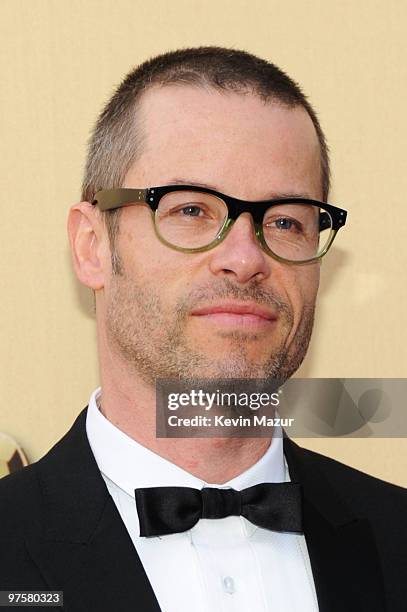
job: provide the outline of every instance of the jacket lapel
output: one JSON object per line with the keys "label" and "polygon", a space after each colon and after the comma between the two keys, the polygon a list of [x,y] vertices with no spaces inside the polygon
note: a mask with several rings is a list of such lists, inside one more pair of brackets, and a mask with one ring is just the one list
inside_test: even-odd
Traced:
{"label": "jacket lapel", "polygon": [[70,430],[36,466],[43,500],[43,520],[42,533],[31,534],[26,541],[28,552],[39,568],[50,589],[64,590],[64,610],[79,612],[110,610],[117,612],[127,612],[132,609],[147,612],[160,612],[159,606],[150,583],[130,537],[100,474],[86,436],[86,408],[80,414]]}
{"label": "jacket lapel", "polygon": [[292,481],[301,482],[303,490],[304,531],[311,563],[320,612],[382,612],[386,611],[383,577],[373,533],[368,519],[355,516],[335,489],[335,483],[328,480],[318,465],[317,455],[310,454],[289,439],[284,438],[284,450]]}

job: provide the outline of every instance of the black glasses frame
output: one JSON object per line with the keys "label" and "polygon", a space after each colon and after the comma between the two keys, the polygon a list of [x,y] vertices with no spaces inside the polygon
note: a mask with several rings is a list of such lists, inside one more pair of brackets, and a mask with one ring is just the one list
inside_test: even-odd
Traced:
{"label": "black glasses frame", "polygon": [[[263,249],[277,260],[295,264],[309,263],[320,259],[330,248],[338,230],[345,225],[348,211],[326,203],[312,199],[297,197],[276,198],[264,201],[247,201],[238,199],[208,188],[191,185],[171,185],[167,186],[153,187],[143,189],[121,188],[97,191],[91,204],[97,205],[101,212],[139,204],[147,204],[153,213],[157,211],[161,198],[170,192],[179,191],[192,191],[210,194],[217,197],[225,203],[228,211],[228,216],[214,241],[204,247],[194,248],[182,248],[167,242],[158,232],[156,223],[154,223],[157,234],[160,240],[170,247],[183,252],[200,252],[211,249],[224,239],[234,221],[244,212],[250,213],[256,226],[256,235]],[[320,212],[319,223],[319,232],[330,227],[331,233],[322,252],[310,259],[298,261],[287,260],[274,253],[265,242],[262,230],[262,223],[265,212],[271,207],[283,204],[289,204],[312,205],[325,210]]]}

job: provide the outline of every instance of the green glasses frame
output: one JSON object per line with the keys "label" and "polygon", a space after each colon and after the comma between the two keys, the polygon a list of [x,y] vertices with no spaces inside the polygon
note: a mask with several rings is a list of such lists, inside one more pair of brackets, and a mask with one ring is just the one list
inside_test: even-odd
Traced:
{"label": "green glasses frame", "polygon": [[[345,225],[348,211],[320,201],[306,198],[280,198],[263,201],[245,201],[231,197],[211,189],[190,185],[172,185],[140,189],[120,188],[97,191],[91,204],[97,205],[102,212],[139,204],[147,204],[152,213],[156,235],[162,243],[175,250],[188,253],[203,252],[210,250],[224,240],[236,219],[244,212],[250,213],[254,221],[256,238],[265,252],[276,260],[286,263],[295,265],[311,263],[321,259],[330,248],[339,229]],[[161,198],[167,194],[175,191],[191,191],[210,194],[222,200],[226,205],[228,214],[216,237],[207,245],[195,248],[179,247],[169,242],[161,236],[157,228],[156,215]],[[286,259],[278,255],[271,250],[264,239],[262,224],[264,214],[271,206],[289,204],[312,205],[325,210],[320,211],[319,224],[319,230],[330,228],[330,235],[322,251],[312,258],[304,260],[295,261]]]}

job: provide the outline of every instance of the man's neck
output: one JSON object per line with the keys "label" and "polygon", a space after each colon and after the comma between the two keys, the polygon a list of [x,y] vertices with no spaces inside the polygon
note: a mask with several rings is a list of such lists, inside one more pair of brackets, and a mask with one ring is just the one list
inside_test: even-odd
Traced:
{"label": "man's neck", "polygon": [[119,429],[145,447],[204,481],[212,484],[222,484],[239,475],[256,463],[265,453],[270,444],[270,438],[156,438],[156,409],[155,390],[139,381],[125,384],[122,378],[117,386],[109,375],[108,380],[102,381],[102,392],[98,404],[103,415]]}

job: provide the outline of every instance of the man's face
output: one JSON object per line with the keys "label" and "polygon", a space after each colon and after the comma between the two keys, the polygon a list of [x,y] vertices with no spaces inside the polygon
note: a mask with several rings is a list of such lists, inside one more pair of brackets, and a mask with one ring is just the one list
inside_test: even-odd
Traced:
{"label": "man's face", "polygon": [[[103,294],[106,331],[110,350],[147,381],[153,383],[156,378],[289,377],[299,366],[306,352],[311,334],[315,302],[319,279],[319,264],[291,265],[279,262],[263,252],[256,240],[251,216],[246,212],[240,216],[223,242],[208,252],[189,254],[175,251],[161,243],[155,234],[150,211],[146,204],[123,208],[116,245],[123,272],[111,276],[105,284]],[[143,129],[146,136],[143,152],[126,176],[124,187],[142,188],[180,183],[206,186],[236,198],[252,201],[292,195],[321,199],[320,151],[315,130],[307,113],[301,108],[287,108],[275,103],[266,103],[252,94],[223,93],[190,86],[168,86],[148,90],[141,103]]]}

